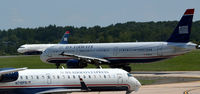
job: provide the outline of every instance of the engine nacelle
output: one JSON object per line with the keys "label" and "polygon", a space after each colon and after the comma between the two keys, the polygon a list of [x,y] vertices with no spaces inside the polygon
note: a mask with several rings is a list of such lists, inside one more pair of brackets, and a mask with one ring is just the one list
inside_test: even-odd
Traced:
{"label": "engine nacelle", "polygon": [[[17,72],[11,72],[13,73],[4,74],[0,75],[0,82],[9,82],[16,81],[18,79],[19,75],[19,73]],[[3,68],[1,69],[0,70],[0,71],[12,69],[14,68]]]}
{"label": "engine nacelle", "polygon": [[67,65],[68,68],[83,68],[87,66],[87,63],[83,62],[82,62],[79,60],[73,59],[69,59],[71,60],[68,60],[66,65]]}
{"label": "engine nacelle", "polygon": [[71,59],[69,60],[68,60],[66,65],[67,65],[68,68],[79,68],[79,60]]}

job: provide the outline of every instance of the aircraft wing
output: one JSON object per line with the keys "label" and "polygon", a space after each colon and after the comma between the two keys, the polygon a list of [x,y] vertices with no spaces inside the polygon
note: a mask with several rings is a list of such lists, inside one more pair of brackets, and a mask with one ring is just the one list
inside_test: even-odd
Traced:
{"label": "aircraft wing", "polygon": [[11,72],[16,72],[28,69],[25,67],[26,68],[22,68],[12,69],[4,70],[0,71],[0,75],[4,74],[13,73]]}
{"label": "aircraft wing", "polygon": [[102,62],[105,62],[110,63],[108,60],[100,58],[92,57],[88,56],[84,56],[72,54],[62,52],[60,55],[65,56],[66,56],[78,59],[79,60],[84,60],[88,62],[93,62],[91,61],[100,63]]}

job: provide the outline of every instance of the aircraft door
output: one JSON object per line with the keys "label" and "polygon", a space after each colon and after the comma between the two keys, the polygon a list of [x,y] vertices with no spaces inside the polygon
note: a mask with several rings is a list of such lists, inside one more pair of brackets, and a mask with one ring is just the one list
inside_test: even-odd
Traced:
{"label": "aircraft door", "polygon": [[157,45],[157,56],[162,56],[163,54],[163,45],[159,45],[158,47]]}
{"label": "aircraft door", "polygon": [[47,84],[51,84],[52,82],[52,81],[51,77],[49,73],[47,73],[46,76],[47,80]]}
{"label": "aircraft door", "polygon": [[118,84],[123,84],[123,77],[121,73],[119,73],[118,72],[117,77]]}
{"label": "aircraft door", "polygon": [[113,50],[113,56],[117,56],[118,54],[118,47],[114,47]]}
{"label": "aircraft door", "polygon": [[78,47],[76,47],[75,53],[76,55],[80,55],[80,48]]}

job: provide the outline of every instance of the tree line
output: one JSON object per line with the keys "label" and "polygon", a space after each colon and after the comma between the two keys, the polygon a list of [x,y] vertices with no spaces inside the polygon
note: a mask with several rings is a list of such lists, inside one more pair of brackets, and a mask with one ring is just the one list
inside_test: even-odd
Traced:
{"label": "tree line", "polygon": [[[65,31],[70,31],[70,35],[68,39],[69,43],[95,43],[116,42],[134,42],[139,41],[137,42],[154,41],[163,41],[167,40],[173,31],[173,30],[176,26],[178,22],[176,21],[171,21],[149,22],[137,22],[131,21],[133,22],[120,23],[114,24],[104,27],[99,26],[89,27],[85,27],[63,26],[50,25],[45,27],[31,28],[20,28],[4,30],[0,30],[0,55],[14,55],[19,53],[17,53],[17,49],[20,45],[27,44],[41,44],[58,43],[62,37]],[[191,41],[196,43],[200,43],[200,21],[194,21],[192,25]]]}

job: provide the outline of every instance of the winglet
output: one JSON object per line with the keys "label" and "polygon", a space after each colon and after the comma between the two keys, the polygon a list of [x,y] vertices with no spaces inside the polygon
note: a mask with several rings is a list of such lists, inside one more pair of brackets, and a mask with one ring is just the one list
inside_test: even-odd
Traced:
{"label": "winglet", "polygon": [[4,74],[13,73],[11,72],[16,72],[20,71],[25,70],[28,68],[26,67],[22,68],[12,69],[7,69],[0,71],[0,75]]}
{"label": "winglet", "polygon": [[80,78],[81,90],[89,91],[90,90],[85,83],[82,78]]}

